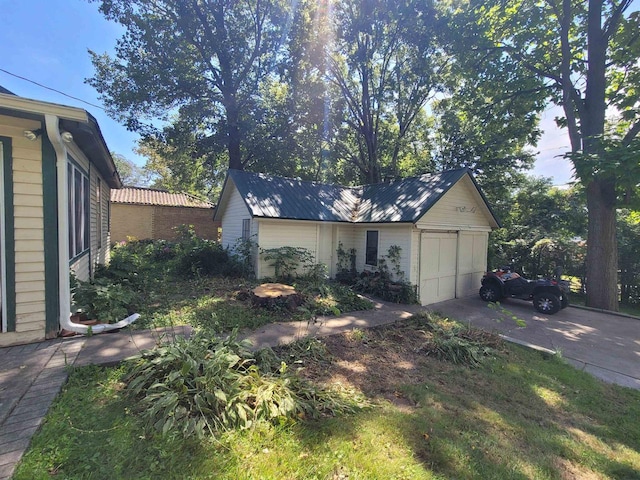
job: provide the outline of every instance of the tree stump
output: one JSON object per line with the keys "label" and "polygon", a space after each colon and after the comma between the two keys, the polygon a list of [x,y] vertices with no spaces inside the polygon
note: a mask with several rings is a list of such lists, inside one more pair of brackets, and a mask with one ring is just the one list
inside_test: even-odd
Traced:
{"label": "tree stump", "polygon": [[302,295],[295,290],[293,286],[277,283],[264,283],[252,290],[252,305],[270,309],[286,308],[292,312],[305,302]]}

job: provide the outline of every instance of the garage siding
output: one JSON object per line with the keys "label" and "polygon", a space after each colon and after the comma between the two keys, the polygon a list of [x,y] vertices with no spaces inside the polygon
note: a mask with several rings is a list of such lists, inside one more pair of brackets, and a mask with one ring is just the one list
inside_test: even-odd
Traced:
{"label": "garage siding", "polygon": [[[224,211],[221,219],[221,223],[224,227],[221,234],[221,241],[223,247],[232,249],[236,243],[242,236],[242,225],[243,219],[250,219],[251,216],[241,196],[235,186],[231,190],[231,192],[227,207]],[[255,226],[252,226],[252,234],[256,233]]]}
{"label": "garage siding", "polygon": [[[387,257],[390,246],[398,246],[401,248],[400,255],[400,270],[404,272],[404,279],[410,279],[411,269],[410,261],[411,257],[411,239],[412,225],[404,225],[372,224],[368,226],[358,226],[355,233],[355,247],[357,252],[356,259],[356,267],[358,271],[369,270],[375,271],[377,267],[372,267],[365,264],[366,234],[368,230],[378,231],[378,258]],[[393,266],[388,264],[389,269],[393,274]]]}
{"label": "garage siding", "polygon": [[[258,243],[261,250],[266,250],[286,246],[301,248],[308,250],[315,259],[317,252],[318,230],[318,224],[314,222],[288,221],[269,221],[261,220],[259,228]],[[269,261],[264,260],[263,255],[260,255],[257,274],[259,278],[272,276],[276,273]]]}
{"label": "garage siding", "polygon": [[464,177],[449,190],[442,197],[416,224],[419,229],[451,227],[452,230],[465,230],[476,227],[490,231],[490,214],[472,182],[468,177]]}

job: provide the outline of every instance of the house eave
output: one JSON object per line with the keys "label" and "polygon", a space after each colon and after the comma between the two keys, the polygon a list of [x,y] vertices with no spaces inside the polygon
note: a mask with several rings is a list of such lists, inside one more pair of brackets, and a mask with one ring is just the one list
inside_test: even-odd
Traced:
{"label": "house eave", "polygon": [[88,113],[84,110],[79,108],[66,106],[48,102],[39,101],[13,95],[0,93],[0,105],[5,108],[16,111],[33,114],[44,115],[54,115],[61,119],[64,119],[87,123],[89,118]]}

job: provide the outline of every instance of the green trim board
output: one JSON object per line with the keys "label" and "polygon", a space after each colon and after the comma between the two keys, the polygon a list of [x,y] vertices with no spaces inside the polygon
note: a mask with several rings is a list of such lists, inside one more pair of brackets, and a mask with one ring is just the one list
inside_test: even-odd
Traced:
{"label": "green trim board", "polygon": [[0,141],[3,145],[3,157],[2,161],[4,186],[4,238],[5,242],[4,247],[4,261],[6,304],[5,308],[7,316],[6,323],[8,332],[13,332],[16,328],[16,303],[15,280],[15,240],[14,215],[13,161],[12,152],[12,138],[0,136]]}
{"label": "green trim board", "polygon": [[60,299],[59,278],[59,270],[60,266],[58,250],[58,231],[59,225],[58,221],[57,174],[56,162],[57,158],[55,151],[49,139],[43,136],[42,145],[43,202],[44,224],[44,250],[45,272],[45,332],[46,338],[52,338],[56,336],[60,328],[58,316]]}

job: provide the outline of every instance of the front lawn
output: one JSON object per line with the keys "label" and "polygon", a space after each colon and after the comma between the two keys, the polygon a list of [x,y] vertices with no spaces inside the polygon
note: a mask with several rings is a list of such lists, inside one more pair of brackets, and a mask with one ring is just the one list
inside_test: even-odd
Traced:
{"label": "front lawn", "polygon": [[169,433],[164,435],[144,428],[137,403],[125,394],[123,379],[130,365],[113,368],[88,367],[75,370],[18,468],[14,479],[63,478],[298,479],[494,479],[640,478],[640,392],[603,383],[565,364],[561,359],[500,342],[489,335],[428,315],[390,326],[355,331],[318,340],[312,339],[276,350],[275,354],[304,380],[320,387],[330,385],[364,394],[372,406],[349,414],[327,415],[315,420],[300,415],[288,420],[258,421],[245,430],[229,430],[199,439]]}

